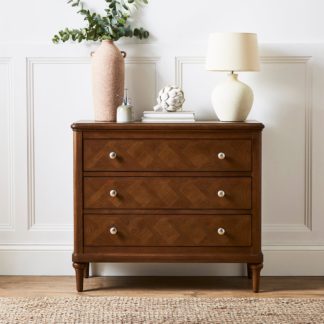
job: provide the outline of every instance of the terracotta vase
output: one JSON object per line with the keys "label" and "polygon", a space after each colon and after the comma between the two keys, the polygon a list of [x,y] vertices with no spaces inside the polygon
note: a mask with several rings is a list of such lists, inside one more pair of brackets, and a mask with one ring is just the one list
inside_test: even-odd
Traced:
{"label": "terracotta vase", "polygon": [[107,121],[112,122],[116,121],[116,117],[117,107],[121,105],[124,89],[125,67],[124,56],[112,41],[102,41],[101,44],[92,56],[92,81],[95,119],[97,121]]}

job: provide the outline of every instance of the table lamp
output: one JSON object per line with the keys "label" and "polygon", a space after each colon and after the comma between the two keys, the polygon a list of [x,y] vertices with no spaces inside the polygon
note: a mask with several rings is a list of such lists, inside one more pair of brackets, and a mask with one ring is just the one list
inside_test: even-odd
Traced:
{"label": "table lamp", "polygon": [[259,71],[260,67],[259,55],[258,50],[257,35],[252,33],[212,33],[209,38],[206,66],[207,70],[214,71],[228,71],[229,73],[226,81],[216,86],[212,94],[212,105],[220,121],[245,121],[252,107],[254,98],[252,89],[249,86],[238,80],[238,75],[233,72],[246,71]]}

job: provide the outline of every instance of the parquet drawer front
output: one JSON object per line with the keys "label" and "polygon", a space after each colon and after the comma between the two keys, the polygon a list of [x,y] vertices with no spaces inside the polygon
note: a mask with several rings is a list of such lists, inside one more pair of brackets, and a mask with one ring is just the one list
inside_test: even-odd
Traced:
{"label": "parquet drawer front", "polygon": [[[89,209],[103,208],[112,209],[251,209],[251,177],[147,177],[139,176],[137,177],[84,177],[84,208]],[[114,191],[115,196],[111,194]]]}
{"label": "parquet drawer front", "polygon": [[125,215],[84,215],[84,232],[85,246],[249,246],[251,243],[251,215],[132,215],[129,214]]}
{"label": "parquet drawer front", "polygon": [[[251,171],[251,141],[235,139],[209,140],[203,139],[197,140],[179,139],[175,140],[169,139],[154,140],[144,139],[129,140],[119,139],[85,139],[83,144],[84,148],[83,162],[85,171]],[[115,157],[110,155],[110,153],[116,153]]]}

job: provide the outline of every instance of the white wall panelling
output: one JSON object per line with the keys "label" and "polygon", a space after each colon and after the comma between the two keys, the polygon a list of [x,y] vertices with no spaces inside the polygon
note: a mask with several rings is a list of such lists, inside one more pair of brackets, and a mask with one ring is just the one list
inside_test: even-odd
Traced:
{"label": "white wall panelling", "polygon": [[13,168],[14,162],[14,155],[13,138],[14,134],[13,129],[13,85],[12,62],[11,58],[5,57],[0,57],[0,116],[1,114],[0,123],[0,157],[1,155],[0,165],[0,231],[14,231],[14,172]]}
{"label": "white wall panelling", "polygon": [[142,112],[145,110],[150,110],[154,104],[157,97],[158,87],[158,66],[160,59],[159,57],[131,57],[126,60],[126,73],[125,86],[129,91],[129,96],[134,107],[136,107],[134,116],[137,120],[141,118]]}
{"label": "white wall panelling", "polygon": [[[69,126],[75,118],[80,119],[80,107],[86,106],[84,118],[91,119],[91,110],[89,70],[90,59],[82,57],[31,57],[26,60],[27,68],[27,122],[28,156],[28,228],[32,231],[72,231],[72,158],[71,154],[72,148],[70,138],[71,133]],[[126,86],[130,89],[129,94],[135,105],[147,110],[152,106],[156,97],[157,87],[157,78],[156,67],[159,57],[132,57],[126,60]],[[86,98],[86,103],[82,102],[85,98],[79,95],[80,89]],[[140,118],[141,111],[137,110],[137,118]],[[62,188],[62,183],[69,184]],[[139,75],[142,82],[138,82]],[[80,102],[76,101],[78,96]],[[57,85],[57,80],[61,81]]]}
{"label": "white wall panelling", "polygon": [[[303,206],[299,207],[299,213],[293,210],[289,210],[289,205],[293,205],[286,195],[282,195],[278,189],[272,191],[276,196],[272,197],[272,201],[268,203],[267,200],[268,196],[264,195],[264,199],[267,205],[264,209],[264,213],[269,214],[276,214],[281,220],[286,220],[285,213],[290,213],[294,218],[296,222],[286,223],[282,222],[278,223],[269,222],[264,224],[264,231],[271,232],[309,232],[312,228],[312,189],[311,185],[312,181],[312,83],[310,62],[311,56],[267,56],[261,58],[262,67],[261,70],[265,70],[260,78],[266,80],[271,78],[267,70],[272,67],[283,70],[284,66],[287,65],[293,69],[298,69],[297,74],[291,73],[289,75],[290,79],[296,77],[297,83],[302,83],[295,95],[300,103],[300,108],[305,110],[300,115],[300,124],[292,124],[296,127],[295,134],[300,130],[299,126],[304,126],[304,138],[300,141],[296,141],[299,146],[297,149],[299,153],[303,152],[303,156],[304,182],[298,186],[298,192],[293,192],[296,188],[290,187],[291,195],[299,198],[302,191],[304,197]],[[185,90],[185,93],[190,94],[189,101],[197,104],[201,104],[199,112],[197,114],[199,119],[211,119],[213,113],[210,109],[209,99],[212,87],[216,84],[216,80],[211,81],[204,68],[205,61],[205,57],[176,57],[176,74],[175,79],[177,84]],[[285,129],[287,125],[283,125],[276,142],[273,137],[270,149],[265,145],[264,149],[270,162],[269,169],[272,168],[272,159],[273,153],[269,152],[273,146],[279,146],[284,132],[292,132],[291,129]],[[283,156],[278,156],[284,170],[288,170],[293,164],[293,156],[289,159],[283,159]],[[281,101],[285,104],[291,100],[291,92],[284,92],[283,89],[281,95]],[[197,92],[193,89],[195,85],[192,81],[194,74],[196,82],[202,84],[203,80],[207,80],[205,87],[200,87]],[[290,181],[286,184],[290,186],[297,173],[299,178],[302,175],[301,170],[293,170]],[[266,89],[262,88],[258,89],[257,84],[252,88],[256,88],[258,92],[258,97],[267,97]],[[274,175],[269,172],[264,174],[263,181],[267,184]],[[258,108],[258,101],[254,106],[256,111]],[[282,148],[283,152],[289,152],[283,146]],[[281,205],[278,213],[277,209],[277,204]],[[198,72],[201,79],[197,80]],[[276,179],[276,183],[279,183],[279,179]],[[274,217],[268,217],[269,221]],[[290,83],[292,79],[286,80]],[[303,216],[298,218],[302,212]],[[283,80],[282,75],[278,76]],[[219,81],[219,76],[217,76],[217,81]],[[292,115],[291,118],[298,117]],[[287,208],[282,208],[285,204]],[[204,101],[200,100],[204,97]]]}
{"label": "white wall panelling", "polygon": [[[257,32],[261,41],[262,69],[260,73],[241,73],[239,77],[253,87],[256,100],[250,118],[262,121],[266,126],[263,137],[263,240],[265,259],[264,275],[324,275],[324,269],[324,155],[324,91],[324,38],[320,27],[324,23],[320,16],[324,8],[324,4],[316,0],[288,0],[281,4],[280,10],[275,2],[262,3],[252,0],[246,2],[203,0],[199,6],[192,0],[152,0],[141,18],[141,23],[153,33],[149,42],[119,41],[119,47],[127,52],[126,83],[136,109],[136,117],[154,105],[157,91],[165,85],[175,83],[183,86],[186,97],[185,108],[195,110],[199,119],[216,119],[210,104],[210,94],[215,84],[224,78],[224,74],[204,71],[204,62],[208,33],[212,31],[246,31]],[[70,124],[77,119],[93,119],[92,108],[89,55],[96,45],[55,45],[48,43],[52,35],[61,27],[78,25],[81,21],[73,9],[68,7],[64,1],[35,0],[31,3],[23,2],[18,13],[14,2],[5,1],[0,16],[0,209],[0,274],[71,274],[72,227],[72,135]],[[242,274],[245,268],[240,265],[204,265],[112,264],[93,266],[95,272],[113,275],[182,274],[190,268],[190,275],[211,274]],[[28,22],[41,19],[41,27]],[[94,0],[90,5],[99,6],[102,0]],[[294,16],[285,15],[292,7]],[[50,7],[52,15],[47,15]]]}
{"label": "white wall panelling", "polygon": [[[266,127],[264,132],[263,207],[264,230],[263,238],[266,260],[264,274],[302,274],[319,275],[323,273],[322,256],[324,252],[324,226],[322,218],[323,203],[319,196],[319,190],[323,173],[320,162],[323,157],[319,140],[323,130],[318,120],[322,112],[321,86],[324,82],[322,72],[324,61],[320,54],[324,46],[320,44],[297,45],[283,44],[264,44],[262,48],[262,73],[241,74],[241,79],[252,86],[256,95],[254,108],[250,117],[263,121]],[[17,201],[7,198],[4,203],[14,202],[13,209],[26,199],[28,207],[25,213],[19,212],[16,217],[20,230],[13,231],[12,224],[15,215],[0,217],[3,229],[12,229],[1,241],[0,258],[19,265],[26,250],[34,261],[27,272],[31,274],[71,274],[70,263],[66,258],[71,250],[72,236],[72,135],[69,125],[76,119],[92,119],[91,87],[89,59],[91,48],[39,46],[39,45],[23,47],[15,59],[19,66],[24,60],[26,75],[21,72],[11,74],[10,59],[2,59],[1,63],[5,73],[1,82],[7,82],[9,86],[4,87],[5,98],[13,97],[12,84],[26,85],[26,129],[27,137],[16,143],[19,153],[26,144],[26,197],[20,195]],[[143,45],[125,45],[129,54],[126,64],[126,83],[136,108],[136,118],[140,117],[142,111],[149,109],[154,105],[157,91],[165,84],[174,83],[183,86],[186,96],[185,109],[194,109],[199,119],[214,119],[215,115],[210,105],[210,94],[215,84],[224,78],[223,73],[211,73],[204,70],[204,45],[189,44],[179,47],[174,45],[167,48],[147,44]],[[93,270],[99,273],[114,275],[123,274],[156,274],[158,269],[164,274],[179,273],[187,270],[186,265],[116,265],[94,266]],[[240,274],[244,271],[242,266],[199,265],[192,268],[191,275],[222,273]],[[7,143],[13,142],[15,126],[7,113],[4,138],[7,161],[13,158],[14,152]],[[47,266],[35,266],[44,255],[53,255],[53,268],[50,272]],[[286,258],[291,258],[296,267],[294,271],[277,267]],[[10,184],[3,190],[13,190],[15,179],[13,171],[5,174]],[[313,267],[305,266],[303,260],[309,259],[309,253],[314,257]],[[13,109],[12,99],[6,99],[5,113]],[[0,266],[0,272],[10,274],[9,266]],[[19,170],[25,162],[21,160],[16,162]],[[22,274],[19,269],[13,269],[11,273]],[[10,74],[19,79],[9,81]],[[24,93],[18,86],[17,93]],[[9,51],[11,57],[15,51]]]}
{"label": "white wall panelling", "polygon": [[[304,88],[302,93],[304,110],[304,146],[304,216],[303,223],[289,224],[279,223],[265,224],[264,228],[265,231],[274,232],[278,231],[285,232],[301,232],[305,231],[308,232],[312,230],[312,93],[313,95],[312,86],[312,81],[311,56],[284,56],[280,57],[266,57],[262,58],[262,64],[276,64],[280,65],[289,64],[295,65],[298,67],[302,66],[301,75],[299,76],[299,80],[303,80]],[[287,169],[293,164],[291,159],[286,167]],[[295,174],[301,175],[299,172]]]}
{"label": "white wall panelling", "polygon": [[[57,108],[69,109],[70,107],[62,105],[52,106],[53,100],[46,101],[51,98],[51,95],[62,100],[68,91],[63,91],[64,86],[60,81],[60,88],[52,87],[50,82],[52,78],[50,73],[45,73],[45,80],[40,81],[42,85],[46,84],[46,88],[36,94],[35,91],[35,82],[37,82],[35,72],[36,67],[53,67],[57,71],[60,67],[64,69],[74,65],[87,65],[89,62],[89,58],[55,57],[26,58],[27,72],[27,133],[28,149],[27,158],[28,214],[28,229],[32,231],[72,231],[72,226],[71,217],[72,213],[71,202],[71,190],[64,192],[65,188],[71,186],[60,186],[65,180],[72,181],[71,174],[71,159],[67,158],[67,161],[62,161],[62,157],[66,157],[66,151],[64,144],[68,145],[67,149],[71,149],[71,146],[66,143],[65,136],[61,141],[58,131],[59,126],[58,122],[62,121],[63,135],[68,135],[67,130],[63,130],[69,126],[65,123],[64,112]],[[35,133],[38,131],[39,137],[39,145],[41,145],[39,156],[42,160],[39,165],[42,172],[39,177],[38,182],[40,186],[39,191],[40,197],[38,201],[41,205],[38,213],[49,216],[50,222],[37,222],[36,213],[36,206],[35,187],[37,170],[35,164]],[[39,124],[35,125],[35,102],[38,99],[37,94],[43,94],[45,98],[45,103],[40,105],[38,112],[43,113],[43,118],[38,118]],[[68,168],[70,176],[65,174],[64,165]],[[59,222],[60,217],[70,221]],[[48,114],[52,107],[54,114]],[[64,201],[67,195],[69,199]],[[73,70],[69,72],[73,75]],[[58,74],[58,78],[62,80]],[[57,79],[53,79],[55,83]],[[59,175],[63,173],[62,177]]]}

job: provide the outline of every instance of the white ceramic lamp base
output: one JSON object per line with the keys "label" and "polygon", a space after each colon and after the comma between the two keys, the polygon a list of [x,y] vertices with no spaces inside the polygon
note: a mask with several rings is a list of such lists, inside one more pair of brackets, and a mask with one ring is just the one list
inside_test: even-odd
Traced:
{"label": "white ceramic lamp base", "polygon": [[238,80],[238,74],[229,74],[226,81],[217,86],[214,90],[212,94],[212,104],[216,114],[220,121],[245,121],[252,107],[254,98],[252,89],[249,86]]}

